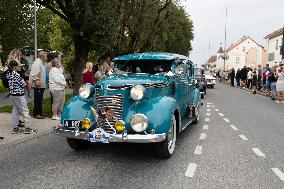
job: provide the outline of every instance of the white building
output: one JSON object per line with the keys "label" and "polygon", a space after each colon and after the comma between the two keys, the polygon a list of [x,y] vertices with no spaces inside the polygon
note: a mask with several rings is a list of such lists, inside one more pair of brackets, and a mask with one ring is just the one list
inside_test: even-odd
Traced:
{"label": "white building", "polygon": [[[265,65],[266,55],[266,51],[263,46],[262,46],[257,43],[252,39],[249,37],[243,36],[237,43],[233,44],[230,45],[225,51],[229,57],[227,61],[226,59],[225,66],[225,70],[229,70],[233,68],[237,69],[246,66],[253,67],[257,67],[257,65]],[[249,51],[250,53],[253,48],[257,52],[256,56],[254,56],[253,60],[250,56],[250,58],[248,58]]]}
{"label": "white building", "polygon": [[268,64],[272,66],[282,64],[280,63],[284,63],[282,59],[282,54],[281,49],[283,42],[283,28],[280,29],[275,31],[271,33],[266,36],[265,37],[266,41],[267,39],[268,45],[267,49],[268,51]]}

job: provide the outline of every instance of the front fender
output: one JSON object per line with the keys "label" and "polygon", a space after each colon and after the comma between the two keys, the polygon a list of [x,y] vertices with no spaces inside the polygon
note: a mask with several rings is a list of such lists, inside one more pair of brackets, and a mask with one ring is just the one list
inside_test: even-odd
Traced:
{"label": "front fender", "polygon": [[67,102],[67,103],[64,107],[61,118],[61,124],[64,125],[63,122],[65,120],[81,120],[84,118],[89,118],[93,123],[95,120],[91,107],[93,106],[93,103],[92,98],[88,99],[84,99],[79,96],[75,96]]}
{"label": "front fender", "polygon": [[177,104],[175,99],[171,97],[157,97],[150,100],[149,99],[145,99],[139,102],[134,103],[130,108],[128,113],[126,117],[127,122],[130,123],[130,121],[133,115],[139,113],[144,114],[148,119],[148,127],[146,131],[147,133],[151,133],[151,130],[154,129],[156,134],[168,133],[169,128],[172,120],[172,114],[173,116],[175,110],[178,109]]}

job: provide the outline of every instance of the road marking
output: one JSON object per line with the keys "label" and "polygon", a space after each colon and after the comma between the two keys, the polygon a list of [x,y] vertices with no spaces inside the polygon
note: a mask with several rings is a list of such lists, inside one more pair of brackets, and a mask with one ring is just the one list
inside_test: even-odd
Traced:
{"label": "road marking", "polygon": [[194,175],[197,165],[198,164],[193,163],[189,163],[188,167],[185,173],[186,178],[187,177],[191,177],[191,179]]}
{"label": "road marking", "polygon": [[244,135],[239,135],[239,136],[242,140],[247,141],[248,140],[246,136]]}
{"label": "road marking", "polygon": [[202,152],[202,146],[197,145],[195,149],[194,154],[200,155]]}
{"label": "road marking", "polygon": [[271,168],[276,175],[283,181],[284,181],[284,174],[280,169],[276,168]]}
{"label": "road marking", "polygon": [[233,126],[235,125],[230,125],[231,128],[236,131],[238,130],[237,127]]}
{"label": "road marking", "polygon": [[206,113],[207,116],[210,116],[212,114],[210,113]]}
{"label": "road marking", "polygon": [[214,110],[218,112],[219,110],[220,109],[216,109]]}
{"label": "road marking", "polygon": [[199,138],[200,140],[204,140],[206,138],[206,134],[205,133],[201,133],[200,137]]}
{"label": "road marking", "polygon": [[213,108],[216,108],[214,107],[216,106],[212,105]]}
{"label": "road marking", "polygon": [[265,157],[265,153],[264,155],[258,148],[252,148],[252,149],[256,155],[260,156],[261,157]]}
{"label": "road marking", "polygon": [[225,122],[229,123],[230,122],[229,119],[225,118],[223,118]]}
{"label": "road marking", "polygon": [[206,110],[209,112],[212,110],[208,109]]}
{"label": "road marking", "polygon": [[209,129],[208,128],[208,125],[204,125],[203,128],[205,130]]}
{"label": "road marking", "polygon": [[207,105],[207,108],[211,107],[209,106],[211,105]]}
{"label": "road marking", "polygon": [[205,122],[209,122],[211,120],[209,118],[205,118]]}
{"label": "road marking", "polygon": [[211,105],[212,103],[207,102],[209,103],[206,104]]}
{"label": "road marking", "polygon": [[218,112],[219,116],[224,117],[224,114],[220,113],[219,114]]}

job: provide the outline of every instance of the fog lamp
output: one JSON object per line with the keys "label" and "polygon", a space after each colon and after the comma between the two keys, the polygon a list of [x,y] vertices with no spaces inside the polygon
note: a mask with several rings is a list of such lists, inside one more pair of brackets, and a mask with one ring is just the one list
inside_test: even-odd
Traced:
{"label": "fog lamp", "polygon": [[82,128],[87,129],[89,129],[91,126],[91,122],[88,118],[84,118],[82,121]]}
{"label": "fog lamp", "polygon": [[148,120],[146,116],[142,114],[135,114],[131,119],[130,124],[133,130],[137,132],[142,132],[147,129],[148,125]]}
{"label": "fog lamp", "polygon": [[117,132],[118,130],[119,132],[124,130],[125,128],[125,122],[121,120],[118,120],[115,124],[114,126]]}

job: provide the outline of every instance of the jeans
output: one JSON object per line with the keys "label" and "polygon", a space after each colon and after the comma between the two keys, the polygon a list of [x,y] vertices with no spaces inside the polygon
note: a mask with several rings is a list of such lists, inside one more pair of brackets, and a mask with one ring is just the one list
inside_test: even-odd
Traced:
{"label": "jeans", "polygon": [[33,116],[42,115],[42,105],[44,90],[46,89],[42,88],[34,88],[34,105]]}
{"label": "jeans", "polygon": [[26,98],[23,94],[23,96],[11,96],[11,97],[13,104],[12,116],[13,122],[13,128],[17,128],[19,123],[19,119],[21,115],[23,118],[23,123],[25,127],[30,127],[30,121],[29,110],[27,104]]}
{"label": "jeans", "polygon": [[271,88],[272,98],[274,98],[275,100],[276,96],[276,82],[271,82],[270,86]]}

